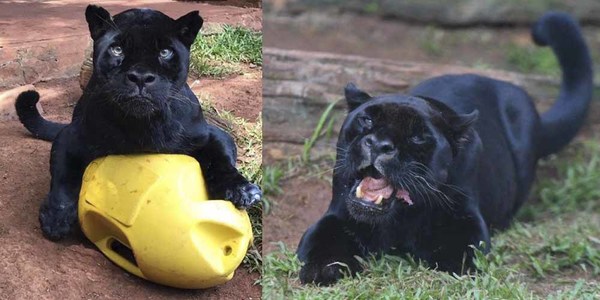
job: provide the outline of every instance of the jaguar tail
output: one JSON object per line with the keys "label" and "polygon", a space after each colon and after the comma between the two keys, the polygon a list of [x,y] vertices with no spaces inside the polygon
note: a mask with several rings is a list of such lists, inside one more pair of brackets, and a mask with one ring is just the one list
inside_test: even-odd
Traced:
{"label": "jaguar tail", "polygon": [[550,46],[555,54],[560,64],[562,72],[562,81],[559,96],[555,103],[548,111],[541,115],[541,133],[538,145],[538,157],[543,157],[558,151],[571,141],[583,124],[587,113],[592,96],[593,84],[593,77],[592,62],[589,51],[578,24],[572,17],[565,13],[555,12],[549,12],[542,16],[534,25],[532,29],[532,36],[535,43],[541,46]]}
{"label": "jaguar tail", "polygon": [[30,90],[22,93],[18,96],[15,105],[16,111],[20,121],[36,138],[48,141],[53,141],[59,133],[67,124],[63,124],[49,121],[43,118],[37,110],[36,105],[39,100],[39,94],[35,91]]}

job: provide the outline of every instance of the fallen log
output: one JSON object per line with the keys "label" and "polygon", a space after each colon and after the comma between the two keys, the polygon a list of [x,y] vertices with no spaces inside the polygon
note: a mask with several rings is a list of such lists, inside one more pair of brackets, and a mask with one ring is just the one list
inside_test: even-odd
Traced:
{"label": "fallen log", "polygon": [[[265,48],[263,52],[264,60],[263,87],[263,97],[264,142],[279,142],[297,144],[304,143],[305,138],[310,136],[316,125],[320,115],[328,104],[342,98],[344,86],[349,82],[353,82],[372,95],[403,92],[427,78],[445,74],[473,73],[511,82],[523,87],[534,99],[539,110],[543,111],[551,105],[558,94],[560,78],[537,75],[530,75],[498,70],[480,69],[459,66],[376,59],[366,57],[270,48]],[[333,130],[339,129],[345,111],[345,104],[341,100],[334,109],[338,116]],[[598,106],[595,100],[593,106]]]}

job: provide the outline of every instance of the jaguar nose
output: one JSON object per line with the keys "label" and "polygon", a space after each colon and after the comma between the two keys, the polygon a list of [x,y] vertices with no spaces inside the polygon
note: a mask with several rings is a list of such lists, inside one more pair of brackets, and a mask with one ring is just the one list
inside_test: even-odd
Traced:
{"label": "jaguar nose", "polygon": [[131,83],[136,85],[140,88],[140,92],[144,87],[147,87],[151,85],[156,82],[156,77],[154,73],[135,70],[131,70],[133,71],[129,71],[126,75],[127,80]]}
{"label": "jaguar nose", "polygon": [[391,140],[386,138],[377,138],[374,134],[369,134],[363,138],[363,147],[374,157],[381,155],[385,155],[389,156],[395,153],[396,149]]}

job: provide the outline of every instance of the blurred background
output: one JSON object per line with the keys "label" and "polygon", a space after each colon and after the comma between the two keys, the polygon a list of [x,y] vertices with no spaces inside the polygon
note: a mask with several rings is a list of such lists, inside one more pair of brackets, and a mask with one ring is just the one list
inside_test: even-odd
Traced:
{"label": "blurred background", "polygon": [[529,26],[547,10],[567,11],[580,21],[597,70],[600,62],[600,1],[513,0],[401,1],[375,0],[264,0],[263,4],[265,37],[263,82],[264,184],[268,202],[264,223],[265,273],[263,277],[264,292],[274,298],[283,295],[309,299],[372,297],[390,290],[432,298],[463,297],[477,290],[486,292],[480,295],[495,298],[562,298],[571,295],[590,299],[600,295],[600,173],[598,138],[600,134],[600,90],[596,90],[586,125],[572,145],[560,153],[541,162],[538,171],[539,178],[528,202],[519,215],[513,228],[494,239],[495,257],[488,257],[498,269],[490,270],[484,279],[499,280],[504,284],[485,286],[452,281],[441,275],[420,269],[403,261],[390,263],[370,263],[362,280],[347,280],[331,288],[300,287],[297,280],[298,263],[293,254],[303,232],[323,214],[331,199],[331,178],[338,130],[345,115],[345,104],[342,100],[345,83],[353,82],[372,95],[402,92],[430,77],[453,73],[475,73],[509,81],[521,86],[533,97],[540,112],[548,108],[557,97],[560,80],[560,68],[551,50],[535,46],[530,37]]}

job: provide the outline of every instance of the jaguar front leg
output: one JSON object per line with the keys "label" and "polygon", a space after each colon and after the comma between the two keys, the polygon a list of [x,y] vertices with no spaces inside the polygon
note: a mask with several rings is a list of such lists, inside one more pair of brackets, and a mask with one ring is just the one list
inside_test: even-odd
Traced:
{"label": "jaguar front leg", "polygon": [[208,191],[211,198],[216,199],[225,199],[230,201],[238,208],[247,208],[262,199],[262,192],[257,185],[248,181],[239,171],[235,166],[237,153],[235,144],[231,136],[222,130],[214,126],[208,125],[208,138],[204,146],[194,153],[193,155],[199,162],[202,168]]}

